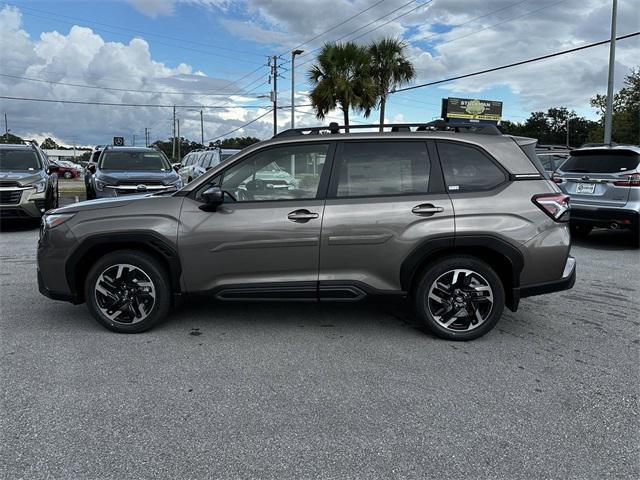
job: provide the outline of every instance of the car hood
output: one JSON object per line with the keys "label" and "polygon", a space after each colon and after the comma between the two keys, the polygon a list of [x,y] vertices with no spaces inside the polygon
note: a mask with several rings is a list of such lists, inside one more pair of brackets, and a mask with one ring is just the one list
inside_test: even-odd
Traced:
{"label": "car hood", "polygon": [[141,171],[105,171],[101,170],[95,174],[100,180],[108,184],[116,185],[123,182],[130,184],[134,182],[140,183],[155,182],[167,184],[173,183],[179,179],[179,175],[174,170],[162,172],[162,171],[155,172]]}
{"label": "car hood", "polygon": [[0,183],[5,182],[16,182],[23,186],[28,185],[43,178],[43,175],[41,171],[2,171],[0,174]]}
{"label": "car hood", "polygon": [[98,210],[108,208],[122,207],[135,202],[147,199],[154,196],[153,194],[144,193],[142,194],[132,194],[125,197],[115,197],[84,201],[61,207],[51,212],[56,214],[61,213],[71,213],[83,211]]}

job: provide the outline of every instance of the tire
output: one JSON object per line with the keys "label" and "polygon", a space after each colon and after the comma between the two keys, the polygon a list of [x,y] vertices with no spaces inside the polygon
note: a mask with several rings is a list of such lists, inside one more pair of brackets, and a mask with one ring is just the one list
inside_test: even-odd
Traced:
{"label": "tire", "polygon": [[639,225],[634,229],[632,229],[632,246],[635,248],[640,248],[640,225]]}
{"label": "tire", "polygon": [[586,238],[592,230],[594,226],[582,224],[570,224],[570,231],[571,235],[575,238]]}
{"label": "tire", "polygon": [[[109,330],[119,333],[138,333],[148,330],[163,320],[169,312],[171,303],[171,292],[166,271],[154,258],[143,252],[124,250],[110,253],[99,259],[91,268],[85,282],[84,291],[86,301],[89,311],[98,322]],[[114,306],[119,308],[111,310]]]}
{"label": "tire", "polygon": [[66,171],[63,175],[64,178],[66,179],[70,179],[74,177],[73,173],[68,171]]}
{"label": "tire", "polygon": [[444,258],[431,265],[423,273],[415,290],[415,306],[417,315],[429,331],[442,339],[461,341],[473,340],[489,332],[501,318],[505,302],[504,287],[499,277],[489,265],[480,259],[471,256],[459,255]]}

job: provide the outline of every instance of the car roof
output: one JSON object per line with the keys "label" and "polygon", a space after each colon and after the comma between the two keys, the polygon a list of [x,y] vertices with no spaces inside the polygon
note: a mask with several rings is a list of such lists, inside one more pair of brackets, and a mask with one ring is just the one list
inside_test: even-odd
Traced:
{"label": "car roof", "polygon": [[16,144],[0,144],[0,149],[22,150],[30,150],[34,149],[34,145]]}
{"label": "car roof", "polygon": [[600,146],[585,147],[573,150],[572,153],[580,152],[597,151],[605,152],[618,151],[629,151],[634,152],[640,155],[640,146],[630,145],[603,145]]}

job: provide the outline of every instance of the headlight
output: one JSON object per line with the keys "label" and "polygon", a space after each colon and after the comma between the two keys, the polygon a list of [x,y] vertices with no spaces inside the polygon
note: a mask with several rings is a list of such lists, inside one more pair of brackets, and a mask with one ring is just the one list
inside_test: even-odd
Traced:
{"label": "headlight", "polygon": [[97,178],[95,178],[95,186],[98,191],[103,191],[105,186],[107,185],[107,183],[102,181]]}
{"label": "headlight", "polygon": [[72,218],[76,213],[68,213],[66,214],[55,214],[45,215],[43,218],[43,225],[45,229],[51,229],[56,227],[66,222]]}
{"label": "headlight", "polygon": [[36,188],[36,193],[41,193],[45,191],[47,184],[47,179],[43,179],[38,181],[31,184],[32,187]]}

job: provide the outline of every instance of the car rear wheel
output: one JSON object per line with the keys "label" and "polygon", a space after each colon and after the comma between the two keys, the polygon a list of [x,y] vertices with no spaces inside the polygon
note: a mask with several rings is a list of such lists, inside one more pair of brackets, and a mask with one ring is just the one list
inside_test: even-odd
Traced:
{"label": "car rear wheel", "polygon": [[465,256],[456,256],[442,259],[431,266],[424,272],[415,292],[415,303],[417,314],[424,324],[433,334],[444,339],[465,341],[480,337],[492,329],[501,317],[505,301],[504,287],[499,277],[489,265],[475,257]]}
{"label": "car rear wheel", "polygon": [[63,175],[65,179],[70,179],[74,177],[73,173],[69,171],[68,171],[63,174]]}
{"label": "car rear wheel", "polygon": [[570,231],[572,236],[576,238],[585,238],[589,235],[593,228],[594,227],[590,225],[580,224],[570,224]]}
{"label": "car rear wheel", "polygon": [[95,263],[88,274],[85,286],[85,297],[89,310],[97,321],[109,330],[120,333],[138,333],[148,330],[164,319],[169,312],[171,292],[165,270],[154,258],[144,253],[135,251],[118,251],[106,255]]}

